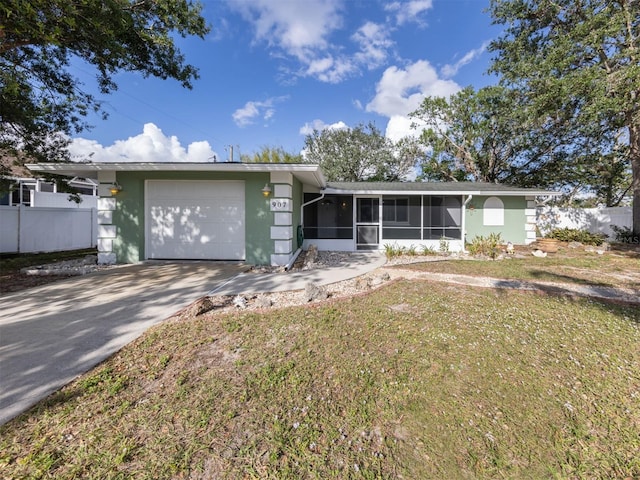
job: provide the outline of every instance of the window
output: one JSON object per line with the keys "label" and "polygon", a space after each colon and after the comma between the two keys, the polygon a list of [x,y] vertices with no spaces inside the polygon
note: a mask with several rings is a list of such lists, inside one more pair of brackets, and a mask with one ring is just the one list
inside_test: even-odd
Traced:
{"label": "window", "polygon": [[453,239],[461,239],[461,216],[462,202],[461,197],[455,196],[423,196],[424,210],[424,220],[423,239],[438,239],[442,238]]}
{"label": "window", "polygon": [[501,199],[497,197],[490,197],[485,200],[483,207],[483,224],[486,226],[504,226],[504,205]]}
{"label": "window", "polygon": [[[308,239],[353,239],[353,201],[352,196],[327,195],[324,199],[318,201],[304,207],[304,236]],[[304,199],[306,203],[312,200],[318,195],[310,194],[305,194]]]}
{"label": "window", "polygon": [[357,198],[357,223],[379,223],[379,198]]}
{"label": "window", "polygon": [[383,201],[383,221],[386,223],[409,223],[409,202],[408,198],[385,198]]}

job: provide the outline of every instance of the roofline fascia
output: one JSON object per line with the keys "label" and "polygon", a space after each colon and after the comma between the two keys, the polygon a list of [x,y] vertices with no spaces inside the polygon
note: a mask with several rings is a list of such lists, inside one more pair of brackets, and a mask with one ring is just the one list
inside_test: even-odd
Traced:
{"label": "roofline fascia", "polygon": [[259,172],[278,171],[284,171],[313,172],[319,170],[319,166],[315,164],[237,163],[239,162],[216,163],[158,162],[104,162],[100,163],[37,163],[24,165],[31,171],[56,171],[75,170],[98,171],[147,171],[151,169],[159,171],[227,171],[255,171]]}
{"label": "roofline fascia", "polygon": [[525,191],[521,192],[507,191],[466,191],[452,190],[448,191],[422,190],[359,190],[349,189],[345,190],[330,188],[325,188],[321,190],[326,194],[368,195],[464,195],[487,196],[559,196],[563,194],[559,192],[539,191]]}
{"label": "roofline fascia", "polygon": [[139,171],[159,171],[163,172],[180,171],[237,172],[257,172],[261,173],[278,172],[287,172],[293,175],[308,173],[312,174],[317,186],[323,189],[326,185],[326,180],[319,165],[313,164],[238,163],[233,162],[223,163],[201,163],[159,162],[155,163],[149,162],[103,162],[101,163],[41,163],[25,165],[30,171],[64,175],[72,175],[79,171],[93,172],[108,171],[134,172]]}

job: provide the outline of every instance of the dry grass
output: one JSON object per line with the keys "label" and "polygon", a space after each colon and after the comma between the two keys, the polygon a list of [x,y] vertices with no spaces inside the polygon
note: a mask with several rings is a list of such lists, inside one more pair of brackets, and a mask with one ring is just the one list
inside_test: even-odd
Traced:
{"label": "dry grass", "polygon": [[623,252],[612,252],[602,255],[580,251],[565,251],[559,254],[551,254],[545,258],[538,258],[528,255],[523,258],[507,258],[495,261],[487,260],[474,260],[425,262],[402,266],[402,268],[439,273],[460,274],[505,279],[530,280],[603,286],[621,288],[640,289],[640,254],[633,251]]}
{"label": "dry grass", "polygon": [[4,478],[592,478],[636,478],[640,476],[640,311],[634,308],[516,292],[470,289],[416,281],[398,281],[367,295],[306,307],[177,318],[156,327],[103,364],[0,429],[0,471]]}

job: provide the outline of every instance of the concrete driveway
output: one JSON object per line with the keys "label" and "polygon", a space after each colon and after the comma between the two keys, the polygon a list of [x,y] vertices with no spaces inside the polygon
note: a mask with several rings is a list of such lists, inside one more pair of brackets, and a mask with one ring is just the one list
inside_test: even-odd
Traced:
{"label": "concrete driveway", "polygon": [[239,263],[199,262],[170,263],[154,262],[114,268],[10,294],[0,296],[0,424],[4,423],[108,357],[139,336],[152,325],[165,319],[248,268]]}

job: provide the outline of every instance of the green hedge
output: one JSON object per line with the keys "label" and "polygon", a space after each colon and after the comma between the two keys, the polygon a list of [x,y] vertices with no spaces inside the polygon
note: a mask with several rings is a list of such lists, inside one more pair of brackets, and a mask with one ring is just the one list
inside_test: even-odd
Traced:
{"label": "green hedge", "polygon": [[563,228],[553,230],[546,235],[547,238],[553,238],[565,242],[579,242],[586,245],[593,245],[598,246],[602,244],[606,238],[606,235],[602,234],[595,234],[585,230]]}

